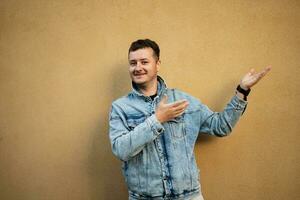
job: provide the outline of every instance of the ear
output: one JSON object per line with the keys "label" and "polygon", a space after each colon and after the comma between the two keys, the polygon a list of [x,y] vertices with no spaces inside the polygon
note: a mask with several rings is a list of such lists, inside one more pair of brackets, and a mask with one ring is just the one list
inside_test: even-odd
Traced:
{"label": "ear", "polygon": [[159,59],[156,64],[157,70],[158,72],[160,70],[160,66],[161,62]]}

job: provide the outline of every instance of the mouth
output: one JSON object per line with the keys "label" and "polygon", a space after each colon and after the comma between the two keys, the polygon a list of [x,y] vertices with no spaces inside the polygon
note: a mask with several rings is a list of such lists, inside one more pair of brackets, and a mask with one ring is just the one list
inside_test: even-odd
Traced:
{"label": "mouth", "polygon": [[133,74],[135,78],[136,77],[140,77],[146,75],[146,73],[142,73],[144,74]]}

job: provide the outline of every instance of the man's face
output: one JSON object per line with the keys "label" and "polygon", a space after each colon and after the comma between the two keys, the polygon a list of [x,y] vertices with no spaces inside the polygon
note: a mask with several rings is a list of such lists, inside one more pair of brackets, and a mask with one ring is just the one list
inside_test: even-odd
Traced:
{"label": "man's face", "polygon": [[154,53],[152,49],[153,48],[142,48],[144,49],[139,49],[135,51],[130,52],[129,55],[129,70],[130,76],[133,82],[139,85],[145,86],[150,84],[157,80],[157,73],[159,69],[159,67],[160,61],[156,61],[158,60],[154,57]]}

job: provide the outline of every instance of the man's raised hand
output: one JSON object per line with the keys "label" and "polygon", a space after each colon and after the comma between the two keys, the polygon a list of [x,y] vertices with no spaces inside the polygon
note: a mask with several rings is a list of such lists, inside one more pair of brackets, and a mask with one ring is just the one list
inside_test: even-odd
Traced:
{"label": "man's raised hand", "polygon": [[255,72],[254,68],[253,70],[252,68],[242,79],[240,83],[240,86],[244,89],[246,90],[251,88],[253,86],[263,77],[271,70],[271,66],[269,66],[260,72]]}

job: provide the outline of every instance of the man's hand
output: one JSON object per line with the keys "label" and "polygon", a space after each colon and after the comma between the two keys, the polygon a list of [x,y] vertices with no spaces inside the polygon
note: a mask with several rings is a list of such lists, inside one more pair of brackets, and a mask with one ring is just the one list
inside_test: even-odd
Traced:
{"label": "man's hand", "polygon": [[169,98],[165,94],[161,101],[157,106],[155,114],[159,122],[162,123],[166,122],[170,120],[183,114],[185,110],[188,106],[189,104],[187,100],[181,100],[171,103],[167,103],[167,99]]}
{"label": "man's hand", "polygon": [[240,87],[245,90],[247,90],[251,88],[253,86],[264,76],[271,70],[271,66],[267,66],[263,71],[259,72],[255,72],[254,68],[253,70],[252,68],[242,79],[240,83]]}

